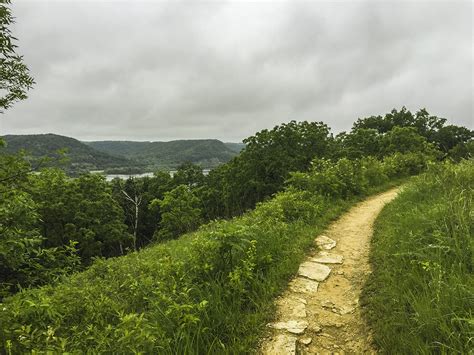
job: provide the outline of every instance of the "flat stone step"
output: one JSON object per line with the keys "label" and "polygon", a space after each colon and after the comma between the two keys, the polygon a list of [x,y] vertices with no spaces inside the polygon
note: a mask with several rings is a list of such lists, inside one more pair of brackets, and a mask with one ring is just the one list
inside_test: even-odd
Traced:
{"label": "flat stone step", "polygon": [[299,275],[315,281],[319,281],[320,282],[325,280],[330,274],[331,270],[328,266],[321,264],[309,261],[308,261],[301,264],[298,273]]}
{"label": "flat stone step", "polygon": [[287,297],[281,298],[276,302],[279,309],[285,310],[285,317],[292,318],[304,318],[307,316],[306,311],[306,304],[307,304],[306,300],[295,296],[290,296],[292,297]]}
{"label": "flat stone step", "polygon": [[317,292],[319,284],[318,282],[304,277],[296,277],[290,282],[289,286],[291,291],[298,293],[308,294]]}
{"label": "flat stone step", "polygon": [[343,262],[343,256],[341,255],[336,254],[332,254],[325,252],[320,252],[315,256],[317,257],[312,258],[311,261],[319,263],[328,264],[342,264]]}
{"label": "flat stone step", "polygon": [[300,334],[304,333],[304,332],[308,326],[308,322],[304,320],[288,320],[290,321],[282,322],[270,323],[269,326],[275,329],[282,330],[286,330],[291,333],[294,334]]}
{"label": "flat stone step", "polygon": [[316,243],[318,247],[325,250],[329,250],[333,249],[336,245],[337,244],[334,240],[323,235],[319,235],[315,240]]}
{"label": "flat stone step", "polygon": [[296,345],[297,339],[295,336],[287,334],[281,334],[274,337],[263,350],[262,353],[266,355],[296,355]]}

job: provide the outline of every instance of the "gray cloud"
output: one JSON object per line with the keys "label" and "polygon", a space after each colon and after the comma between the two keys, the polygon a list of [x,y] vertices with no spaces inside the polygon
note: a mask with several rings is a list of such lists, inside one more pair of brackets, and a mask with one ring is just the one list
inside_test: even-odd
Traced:
{"label": "gray cloud", "polygon": [[374,114],[381,114],[404,105],[413,110],[425,107],[433,114],[447,118],[453,123],[473,127],[473,54],[472,50],[473,8],[471,1],[386,1],[308,2],[292,1],[270,2],[219,1],[193,2],[174,1],[162,2],[140,1],[33,1],[17,0],[12,8],[17,19],[14,31],[19,40],[19,47],[37,83],[28,100],[20,103],[3,115],[0,128],[5,133],[27,133],[52,132],[84,139],[113,139],[164,140],[182,138],[217,138],[235,142],[263,128],[268,128],[291,119],[325,121],[336,131],[349,130],[354,119]]}

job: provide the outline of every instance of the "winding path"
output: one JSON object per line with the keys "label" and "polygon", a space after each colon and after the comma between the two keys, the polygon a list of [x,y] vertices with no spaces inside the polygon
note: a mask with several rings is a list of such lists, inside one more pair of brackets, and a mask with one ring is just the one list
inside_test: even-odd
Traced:
{"label": "winding path", "polygon": [[287,290],[277,301],[277,316],[275,322],[268,325],[272,330],[268,338],[264,339],[261,348],[261,353],[271,355],[285,354],[376,353],[371,344],[371,335],[362,318],[359,306],[359,296],[367,277],[371,273],[368,257],[373,223],[385,204],[395,198],[399,190],[395,188],[371,197],[355,206],[339,219],[331,224],[324,234],[315,239],[317,250],[302,263],[297,276],[291,281]]}

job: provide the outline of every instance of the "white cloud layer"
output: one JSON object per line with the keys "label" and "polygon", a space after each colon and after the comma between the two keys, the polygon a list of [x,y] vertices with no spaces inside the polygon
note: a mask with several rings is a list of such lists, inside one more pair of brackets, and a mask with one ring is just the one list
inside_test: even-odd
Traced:
{"label": "white cloud layer", "polygon": [[228,141],[238,141],[261,129],[294,119],[327,122],[335,131],[348,130],[355,118],[382,113],[404,105],[414,111],[425,106],[430,113],[447,118],[453,123],[473,127],[473,6],[471,1],[282,1],[278,2],[216,1],[33,1],[17,0],[12,7],[16,20],[13,33],[19,38],[19,49],[37,82],[28,100],[19,103],[0,118],[1,132],[18,134],[51,132],[86,139],[166,140],[184,138],[216,138]]}

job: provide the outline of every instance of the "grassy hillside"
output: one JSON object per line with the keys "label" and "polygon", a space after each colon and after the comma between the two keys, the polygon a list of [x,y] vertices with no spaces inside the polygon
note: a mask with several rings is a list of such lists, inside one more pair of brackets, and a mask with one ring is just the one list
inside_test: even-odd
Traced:
{"label": "grassy hillside", "polygon": [[384,353],[416,354],[437,353],[470,353],[474,348],[474,208],[474,161],[466,161],[458,166],[448,164],[433,169],[407,186],[396,200],[385,208],[376,222],[371,259],[374,271],[365,290],[364,300],[368,308],[368,318],[373,329],[376,343]]}
{"label": "grassy hillside", "polygon": [[84,142],[88,145],[93,148],[108,154],[138,160],[146,165],[158,168],[162,167],[175,168],[185,162],[191,162],[200,165],[205,168],[210,168],[226,162],[239,153],[229,148],[222,141],[209,139],[207,140],[178,140],[166,142],[145,142],[123,141],[106,141]]}
{"label": "grassy hillside", "polygon": [[[73,138],[54,134],[40,134],[36,135],[7,135],[3,137],[7,144],[6,148],[1,152],[10,153],[15,153],[21,150],[25,151],[28,158],[34,161],[47,156],[53,158],[50,164],[63,167],[70,172],[86,172],[92,170],[101,170],[110,168],[134,166],[138,164],[122,157],[113,156],[104,152],[99,151]],[[65,150],[64,159],[58,154],[59,150]]]}

